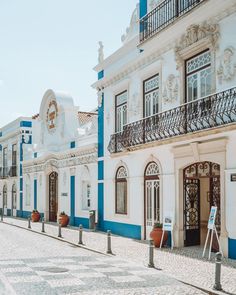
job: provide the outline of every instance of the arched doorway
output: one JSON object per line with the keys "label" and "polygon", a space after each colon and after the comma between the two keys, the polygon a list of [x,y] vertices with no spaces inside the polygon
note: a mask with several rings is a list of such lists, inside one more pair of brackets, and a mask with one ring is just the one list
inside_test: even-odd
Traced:
{"label": "arched doorway", "polygon": [[17,205],[17,195],[16,186],[14,183],[12,186],[12,213],[11,211],[12,215],[12,216],[16,216],[17,214],[16,215]]}
{"label": "arched doorway", "polygon": [[58,173],[56,172],[52,172],[49,176],[49,221],[56,222],[57,222],[58,204]]}
{"label": "arched doorway", "polygon": [[216,219],[216,227],[218,232],[220,232],[220,165],[216,163],[206,161],[204,162],[199,162],[192,164],[184,169],[183,173],[184,183],[184,224],[185,236],[184,245],[187,246],[199,245],[204,243],[207,231],[207,224],[210,210],[211,206],[217,206],[218,213]]}
{"label": "arched doorway", "polygon": [[153,227],[154,223],[160,223],[161,219],[160,212],[160,188],[159,167],[156,162],[152,162],[147,165],[147,166],[145,170],[144,179],[145,184],[144,211],[144,223],[145,227],[144,234],[145,239],[148,239]]}
{"label": "arched doorway", "polygon": [[3,188],[3,209],[4,215],[7,215],[7,185],[5,184]]}

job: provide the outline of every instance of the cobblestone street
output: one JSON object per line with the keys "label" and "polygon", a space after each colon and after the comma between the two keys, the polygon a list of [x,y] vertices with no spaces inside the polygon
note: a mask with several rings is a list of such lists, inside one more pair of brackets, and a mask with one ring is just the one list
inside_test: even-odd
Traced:
{"label": "cobblestone street", "polygon": [[[187,248],[170,250],[166,248],[161,250],[157,249],[155,251],[155,265],[162,270],[159,274],[166,274],[183,282],[211,291],[214,284],[214,271],[215,267],[214,260],[214,252],[210,261],[201,258],[202,253],[202,249],[198,247],[189,247]],[[116,259],[123,259],[131,261],[138,264],[142,267],[146,267],[148,260],[148,247],[146,242],[134,240],[122,237],[112,236],[112,250],[116,257]],[[236,294],[236,261],[224,258],[222,268],[222,284],[224,291],[230,294]],[[83,231],[83,237],[84,247],[96,250],[102,253],[106,253],[106,234],[99,232]],[[78,228],[63,228],[62,230],[63,240],[66,240],[76,244],[78,243]],[[27,228],[27,221],[21,219],[5,218],[5,222],[6,222]],[[47,234],[57,237],[58,230],[57,226],[50,224],[45,224],[46,235]],[[40,232],[41,230],[41,223],[31,223],[32,230]],[[160,286],[157,292],[161,292]],[[155,290],[153,294],[160,294],[162,293],[155,293]],[[168,292],[163,294],[173,294]],[[151,294],[150,289],[148,294]],[[21,230],[16,228],[15,230]]]}
{"label": "cobblestone street", "polygon": [[0,223],[1,244],[0,253],[0,294],[18,294],[22,295],[31,294],[101,294],[205,294],[205,293],[179,282],[156,269],[149,269],[137,262],[130,262],[129,260],[97,253],[76,247],[72,245],[41,235],[15,227]]}

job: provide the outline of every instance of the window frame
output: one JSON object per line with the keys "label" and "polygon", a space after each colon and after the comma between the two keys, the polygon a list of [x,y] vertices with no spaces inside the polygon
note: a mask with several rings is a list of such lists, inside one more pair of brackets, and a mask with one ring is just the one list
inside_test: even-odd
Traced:
{"label": "window frame", "polygon": [[[125,166],[121,166],[117,168],[115,179],[115,214],[124,215],[128,215],[128,185],[127,178],[128,177],[118,178],[118,174],[120,169],[123,168],[126,170],[126,174],[127,172],[127,170]],[[125,183],[125,189],[124,206],[124,212],[118,212],[117,207],[118,194],[117,185],[119,183]]]}
{"label": "window frame", "polygon": [[[143,80],[143,118],[145,118],[155,115],[160,112],[161,107],[160,106],[160,75],[161,74],[157,73],[153,75],[152,76],[147,78],[148,79]],[[158,112],[155,114],[152,113],[150,116],[145,116],[146,108],[145,94],[146,95],[158,89],[159,93],[158,100]],[[157,76],[158,78],[158,87],[155,88],[146,92],[145,91],[145,83],[150,80],[154,78],[155,77]]]}
{"label": "window frame", "polygon": [[[189,103],[201,98],[202,97],[198,97],[197,99],[190,101],[188,101],[188,85],[187,80],[188,76],[192,75],[204,69],[209,67],[212,68],[213,64],[212,57],[212,53],[210,49],[211,48],[207,48],[202,51],[201,51],[194,55],[188,58],[184,61],[184,73],[185,77],[184,81],[185,85],[185,99],[184,103]],[[208,51],[210,51],[209,52],[211,56],[211,60],[210,64],[208,64],[195,70],[190,73],[187,73],[187,63],[192,59],[196,58],[196,57],[201,55]],[[212,87],[212,79],[211,81],[211,89]]]}
{"label": "window frame", "polygon": [[[123,129],[123,128],[128,122],[128,91],[127,89],[121,92],[116,95],[115,96],[115,133],[119,133],[123,131]],[[121,129],[122,129],[122,130],[118,131],[117,118],[117,109],[122,106],[122,107],[126,104],[127,106],[127,112],[126,119],[127,123],[124,125],[123,125]],[[123,103],[118,105],[117,102],[117,98],[121,95],[125,93],[127,93],[127,98],[126,102]]]}

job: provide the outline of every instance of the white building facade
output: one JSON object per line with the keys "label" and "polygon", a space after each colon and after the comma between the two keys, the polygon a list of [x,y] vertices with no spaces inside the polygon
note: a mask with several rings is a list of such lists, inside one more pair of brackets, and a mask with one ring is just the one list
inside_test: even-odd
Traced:
{"label": "white building facade", "polygon": [[154,1],[140,0],[132,16],[130,26],[122,37],[123,46],[110,56],[104,60],[101,46],[99,62],[95,69],[98,73],[98,81],[92,86],[97,89],[99,106],[98,113],[98,205],[99,227],[104,230],[110,229],[115,233],[139,239],[149,239],[149,234],[155,221],[162,223],[164,217],[171,216],[174,221],[174,240],[177,247],[196,245],[202,245],[205,241],[209,214],[211,206],[217,206],[218,210],[216,224],[224,254],[232,258],[236,258],[236,224],[235,220],[236,206],[236,158],[235,154],[236,138],[236,42],[234,29],[236,25],[236,4],[234,0],[202,0]]}
{"label": "white building facade", "polygon": [[[31,123],[30,139],[24,137],[24,142],[29,143],[21,146],[21,151],[19,154],[17,167],[20,167],[20,185],[16,195],[20,195],[20,199],[16,206],[17,212],[17,216],[24,217],[28,217],[34,209],[38,210],[42,216],[47,221],[56,222],[60,213],[64,211],[70,218],[70,225],[77,225],[81,224],[85,227],[89,227],[89,210],[97,210],[97,112],[81,112],[74,104],[72,97],[68,94],[56,92],[52,90],[47,90],[43,97],[40,108],[40,112],[29,121],[22,121]],[[5,180],[3,179],[1,189],[4,195],[4,190]],[[8,209],[8,215],[12,215],[9,210],[12,208],[9,204]],[[2,143],[2,151],[6,146]],[[19,164],[20,156],[22,161]],[[8,184],[9,188],[12,184]],[[10,201],[10,194],[8,198]]]}

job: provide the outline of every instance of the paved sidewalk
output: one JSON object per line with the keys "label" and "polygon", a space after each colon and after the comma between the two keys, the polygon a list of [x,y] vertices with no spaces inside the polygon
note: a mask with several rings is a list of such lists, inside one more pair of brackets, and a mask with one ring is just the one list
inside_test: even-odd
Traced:
{"label": "paved sidewalk", "polygon": [[[172,251],[169,249],[155,249],[155,266],[163,270],[162,272],[172,276],[177,279],[195,286],[211,291],[214,284],[214,270],[215,266],[214,261],[214,254],[213,252],[211,261],[202,258],[202,248],[198,247],[189,247],[187,248],[179,248]],[[148,244],[144,241],[139,241],[117,236],[112,236],[112,250],[115,255],[124,259],[124,258],[147,265],[148,257]],[[236,261],[224,258],[222,268],[222,286],[224,290],[224,294],[236,294]],[[107,242],[105,233],[88,231],[83,231],[83,241],[86,247],[105,253]],[[78,243],[78,228],[72,227],[62,228],[62,233],[63,239],[74,243]],[[27,220],[5,217],[4,222],[27,228]],[[52,224],[45,224],[45,230],[47,234],[57,237],[58,231],[58,227]],[[31,223],[32,230],[40,232],[41,230],[41,223]]]}

